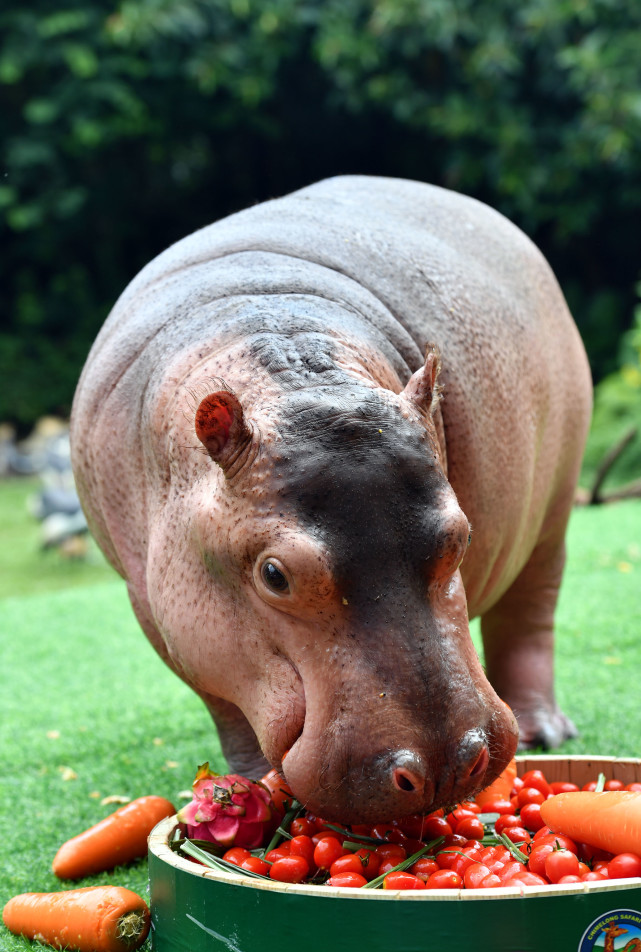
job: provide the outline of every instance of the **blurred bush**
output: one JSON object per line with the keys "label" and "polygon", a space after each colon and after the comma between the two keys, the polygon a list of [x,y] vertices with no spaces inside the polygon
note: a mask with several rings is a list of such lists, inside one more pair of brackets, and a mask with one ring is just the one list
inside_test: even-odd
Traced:
{"label": "blurred bush", "polygon": [[0,141],[4,144],[0,184],[0,416],[28,429],[41,413],[68,413],[75,383],[89,346],[115,298],[141,266],[170,242],[224,214],[332,174],[352,172],[413,177],[469,193],[503,211],[535,240],[553,265],[583,334],[597,380],[617,371],[620,336],[630,327],[639,262],[638,224],[641,202],[641,7],[636,0],[393,0],[120,0],[67,0],[53,7],[47,0],[6,0],[0,13]]}

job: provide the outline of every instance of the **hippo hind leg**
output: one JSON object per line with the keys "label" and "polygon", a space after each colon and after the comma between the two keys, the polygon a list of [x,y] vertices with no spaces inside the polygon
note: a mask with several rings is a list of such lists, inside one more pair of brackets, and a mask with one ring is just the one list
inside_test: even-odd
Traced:
{"label": "hippo hind leg", "polygon": [[481,619],[487,676],[498,695],[511,707],[518,720],[520,735],[519,747],[523,749],[537,747],[554,748],[578,733],[573,723],[557,706],[554,688],[554,616],[565,559],[564,534],[538,544],[518,577],[501,598]]}

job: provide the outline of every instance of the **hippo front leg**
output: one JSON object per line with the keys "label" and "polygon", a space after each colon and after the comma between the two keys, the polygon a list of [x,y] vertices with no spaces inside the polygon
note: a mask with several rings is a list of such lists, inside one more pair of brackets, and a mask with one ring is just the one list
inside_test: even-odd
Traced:
{"label": "hippo front leg", "polygon": [[519,745],[520,749],[537,747],[554,748],[578,733],[573,723],[557,706],[554,689],[554,616],[565,559],[565,541],[557,539],[539,544],[516,580],[501,598],[481,619],[487,677],[497,693],[512,709],[518,720],[520,736]]}

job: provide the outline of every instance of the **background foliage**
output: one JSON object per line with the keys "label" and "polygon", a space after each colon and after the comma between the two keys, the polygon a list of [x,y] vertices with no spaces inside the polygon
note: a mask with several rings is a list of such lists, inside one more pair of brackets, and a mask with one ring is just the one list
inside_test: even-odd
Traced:
{"label": "background foliage", "polygon": [[[638,224],[641,208],[641,7],[636,0],[388,0],[122,0],[117,6],[106,0],[33,0],[27,5],[8,0],[0,14],[0,380],[0,416],[27,429],[42,412],[68,412],[77,376],[92,340],[113,301],[140,267],[170,242],[224,214],[331,174],[353,172],[413,177],[451,187],[482,199],[512,218],[538,243],[555,269],[586,342],[596,381],[620,370],[620,336],[631,326],[639,268]],[[640,391],[630,378],[624,385],[638,404]]]}

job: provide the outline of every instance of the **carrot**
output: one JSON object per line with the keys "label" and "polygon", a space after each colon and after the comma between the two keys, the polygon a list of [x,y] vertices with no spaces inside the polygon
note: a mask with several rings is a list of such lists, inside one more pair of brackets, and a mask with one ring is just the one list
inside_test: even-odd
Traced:
{"label": "carrot", "polygon": [[15,896],[3,908],[3,923],[12,933],[47,943],[55,948],[74,950],[78,952],[128,952],[139,948],[148,936],[150,915],[146,902],[134,892],[122,887],[106,885],[74,889],[56,893],[27,893]]}
{"label": "carrot", "polygon": [[513,758],[510,762],[493,782],[473,798],[481,808],[484,804],[494,800],[500,799],[509,800],[517,773],[516,760]]}
{"label": "carrot", "polygon": [[641,853],[641,793],[621,790],[598,792],[584,791],[561,793],[546,800],[541,806],[541,818],[551,831],[565,834],[571,838],[614,854],[625,852]]}
{"label": "carrot", "polygon": [[98,873],[145,856],[147,852],[147,839],[152,829],[164,818],[175,814],[175,808],[168,800],[155,796],[146,796],[135,800],[108,816],[92,827],[63,844],[58,851],[52,863],[53,872],[61,879],[76,879]]}

